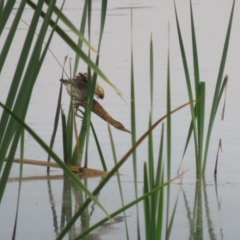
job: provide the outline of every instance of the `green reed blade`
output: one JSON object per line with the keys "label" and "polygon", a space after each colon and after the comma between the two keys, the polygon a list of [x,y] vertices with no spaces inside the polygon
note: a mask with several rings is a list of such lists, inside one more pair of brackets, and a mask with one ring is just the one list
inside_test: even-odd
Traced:
{"label": "green reed blade", "polygon": [[[79,164],[81,167],[82,157],[84,148],[84,144],[86,140],[86,149],[85,156],[87,156],[88,152],[89,138],[90,131],[91,113],[92,106],[93,102],[95,85],[96,81],[92,78],[91,69],[88,65],[88,72],[87,91],[88,99],[86,107],[85,105],[85,110],[79,138],[80,146],[81,146],[79,160]],[[89,44],[91,41],[91,22],[92,6],[91,1],[87,1],[87,8],[88,28],[88,38]],[[87,157],[85,157],[84,167],[87,167],[88,163],[86,162],[88,161]],[[91,53],[89,48],[88,53],[89,60],[91,58],[90,53]],[[94,87],[91,86],[94,85]]]}
{"label": "green reed blade", "polygon": [[[16,70],[13,81],[12,82],[9,93],[7,97],[6,104],[11,108],[14,101],[19,84],[20,81],[24,65],[26,61],[27,55],[28,52],[31,44],[30,39],[33,37],[28,35],[25,42],[29,41],[30,45],[26,44],[24,46],[21,56],[21,61],[18,62],[17,70]],[[7,39],[11,44],[11,40],[9,36],[12,34],[15,34],[14,30],[16,31],[18,23],[16,19],[20,17],[23,11],[23,9],[22,9],[25,5],[23,1],[22,1],[17,12],[17,14],[13,22],[12,27],[12,32],[10,29]],[[0,135],[0,145],[1,147],[3,136],[4,138],[4,130],[2,129],[6,129],[8,118],[7,114],[4,111],[1,117],[0,126],[2,130],[2,132]],[[11,46],[7,46],[7,44],[5,41],[4,47],[1,51],[0,60],[0,73],[5,60],[4,56],[10,47]],[[33,26],[32,29],[37,26]],[[0,165],[0,169],[1,171],[1,167]],[[5,53],[3,52],[6,51]]]}
{"label": "green reed blade", "polygon": [[[85,0],[82,16],[81,21],[80,28],[80,32],[84,37],[85,28],[86,24],[87,10],[87,1],[89,0]],[[78,54],[76,54],[75,59],[73,74],[74,77],[76,75],[78,70],[77,71],[78,67],[80,58]],[[82,45],[83,41],[80,37],[78,40],[78,46],[81,50],[82,49]]]}
{"label": "green reed blade", "polygon": [[[153,151],[154,153],[153,146],[153,139],[152,132],[151,132],[148,137],[148,168],[149,172],[148,173],[150,186],[149,186],[151,190],[154,186],[154,156]],[[153,107],[153,76],[154,72],[153,55],[153,43],[152,36],[151,34],[150,41],[150,104],[149,123],[149,129],[152,125],[152,121]]]}
{"label": "green reed blade", "polygon": [[68,156],[69,156],[68,151],[68,145],[67,130],[66,117],[64,112],[61,108],[61,112],[62,126],[62,131],[63,147],[63,155],[64,163],[68,165],[70,164]]}
{"label": "green reed blade", "polygon": [[98,151],[99,155],[102,165],[104,171],[107,171],[107,167],[105,161],[101,148],[100,143],[99,141],[93,125],[94,124],[90,123],[91,124],[91,128],[95,141]]}
{"label": "green reed blade", "polygon": [[[150,190],[154,188],[155,182],[154,159],[153,138],[153,133],[151,132],[148,137],[148,170],[149,188]],[[152,125],[153,103],[153,98],[154,72],[154,61],[153,42],[152,35],[151,33],[150,40],[150,60],[149,58],[150,66],[150,103],[149,124],[149,129]],[[149,197],[150,204],[149,202],[148,208],[144,211],[150,212],[148,213],[149,217],[149,221],[147,223],[146,227],[150,227],[149,230],[150,236],[149,234],[150,239],[154,239],[155,237],[155,233],[154,229],[156,228],[156,223],[154,217],[156,213],[156,208],[155,210],[156,203],[155,199],[156,201],[155,195],[153,195]]]}
{"label": "green reed blade", "polygon": [[[3,0],[1,1],[0,2],[0,35],[1,37],[2,29],[3,31],[5,25],[3,21],[4,21],[4,19],[3,19],[5,14],[3,14],[4,6],[4,0]],[[5,23],[7,22],[8,16],[5,17]],[[13,3],[12,7],[13,9],[13,7],[15,3],[16,2],[12,1],[12,5]],[[10,16],[11,11],[7,11]],[[6,10],[6,5],[5,8]]]}
{"label": "green reed blade", "polygon": [[[200,101],[195,104],[199,107],[197,108],[198,124],[198,134],[199,152],[199,161],[196,163],[198,164],[197,169],[202,169],[203,150],[204,136],[204,128],[205,110],[205,98],[206,94],[205,89],[205,82],[200,82],[199,88],[198,92],[199,94]],[[198,173],[200,173],[199,171]]]}
{"label": "green reed blade", "polygon": [[[133,22],[133,11],[131,8],[131,67],[130,65],[131,71],[130,75],[131,83],[131,91],[130,89],[131,95],[131,118],[131,132],[132,144],[133,146],[136,142],[136,109],[135,104],[136,106],[135,91],[134,70],[134,65],[133,46],[133,35],[132,37],[133,31],[133,26],[132,28]],[[137,183],[137,153],[138,152],[134,151],[132,156],[133,160],[133,164],[134,178],[135,191],[136,197],[138,196]]]}
{"label": "green reed blade", "polygon": [[21,188],[22,178],[23,167],[24,153],[24,130],[22,130],[21,138],[20,143],[20,162],[19,179],[19,183],[18,192],[16,208],[16,212],[14,226],[12,238],[13,240],[16,239],[17,224],[18,218],[19,207],[20,197]]}
{"label": "green reed blade", "polygon": [[2,1],[4,0],[0,1],[0,37],[9,17],[13,9],[16,2],[16,0],[7,1],[4,7],[4,1]]}
{"label": "green reed blade", "polygon": [[191,120],[188,132],[187,138],[185,144],[183,153],[180,165],[179,166],[177,173],[179,173],[183,160],[184,157],[189,143],[190,141],[193,130],[193,121]]}
{"label": "green reed blade", "polygon": [[[167,178],[170,179],[171,177],[171,116],[170,114],[167,118]],[[168,52],[167,69],[167,104],[166,109],[167,107],[167,113],[170,112],[171,112],[171,87],[170,70],[170,60],[169,49],[168,47]]]}
{"label": "green reed blade", "polygon": [[154,74],[154,59],[153,52],[154,54],[153,48],[153,44],[152,35],[151,33],[150,40],[150,101],[151,111],[152,113],[153,103],[153,84],[154,80],[153,82],[154,78],[153,76]]}
{"label": "green reed blade", "polygon": [[[114,163],[116,167],[117,164],[117,160],[115,147],[113,138],[109,122],[108,124],[108,130],[111,146],[113,157]],[[124,201],[122,187],[119,171],[117,169],[116,173],[118,184],[119,190],[121,201],[122,206],[124,209]],[[129,239],[129,234],[128,230],[126,214],[125,209],[123,212],[125,220],[124,222],[125,222],[126,239]]]}
{"label": "green reed blade", "polygon": [[[167,137],[166,142],[167,146],[167,180],[170,180],[171,176],[171,133],[171,115],[169,115],[166,120],[167,122]],[[171,112],[171,88],[170,69],[170,55],[169,44],[170,40],[169,33],[170,35],[169,26],[168,28],[168,48],[167,67],[167,97],[166,101],[167,105],[166,107],[167,113],[170,112]],[[167,188],[167,193],[166,200],[167,204],[166,209],[166,229],[169,221],[170,205],[170,185],[168,185]]]}
{"label": "green reed blade", "polygon": [[[193,97],[191,84],[189,72],[187,63],[185,51],[181,33],[178,17],[176,7],[175,0],[174,2],[175,12],[177,27],[179,41],[182,58],[185,75],[189,99],[190,101],[193,100]],[[195,152],[196,161],[196,165],[199,158],[198,145],[197,129],[195,121],[196,117],[195,114],[194,105],[192,104],[190,104],[190,108],[192,119],[194,136]],[[199,171],[201,170],[196,170]]]}
{"label": "green reed blade", "polygon": [[[16,32],[18,25],[19,22],[23,13],[26,3],[26,1],[21,1],[14,19],[4,44],[1,50],[0,57],[0,74],[2,69],[6,58],[10,48],[12,44],[13,38]],[[2,13],[4,17],[1,17],[0,25],[3,25],[4,28],[5,24],[5,19],[7,22],[8,14],[10,14],[11,13],[13,5],[10,6],[9,2],[11,3],[11,2],[15,3],[15,1],[9,1],[8,1],[5,8],[3,13]],[[1,28],[0,30],[0,36],[1,34]],[[10,12],[10,13],[8,12],[9,10]]]}
{"label": "green reed blade", "polygon": [[[199,98],[199,92],[200,78],[199,69],[198,56],[197,45],[195,31],[194,20],[193,16],[192,1],[190,0],[190,4],[191,22],[191,26],[192,38],[192,42],[193,60],[194,73],[195,85],[195,94],[196,98]],[[196,103],[196,107],[197,105],[199,103]]]}
{"label": "green reed blade", "polygon": [[[143,205],[144,203],[144,207],[145,225],[145,229],[146,239],[154,239],[152,233],[153,235],[153,229],[154,229],[152,225],[153,225],[152,219],[151,214],[152,216],[151,205],[151,199],[150,197],[146,197],[144,200]],[[147,169],[147,165],[145,161],[144,163],[144,178],[143,195],[147,194],[150,191],[151,187],[149,190],[149,180],[150,182],[149,175],[149,170]]]}
{"label": "green reed blade", "polygon": [[[204,113],[202,108],[205,103],[205,83],[201,82],[200,84],[200,77],[199,68],[198,55],[196,38],[193,13],[192,5],[192,1],[190,0],[190,4],[191,22],[192,41],[193,61],[194,74],[195,84],[195,93],[196,99],[200,99],[200,101],[195,103],[195,110],[197,123],[198,135],[198,161],[196,162],[197,166],[197,173],[200,173],[203,159],[202,160],[203,154],[203,142],[204,128],[201,127],[204,127]],[[202,90],[204,83],[204,94]],[[192,124],[191,122],[191,126],[193,126]]]}
{"label": "green reed blade", "polygon": [[155,186],[155,187],[159,185],[161,182],[162,175],[163,171],[163,156],[164,146],[163,148],[164,144],[164,124],[163,122],[161,130],[160,143],[159,150],[158,161],[156,173]]}
{"label": "green reed blade", "polygon": [[225,40],[222,56],[216,84],[215,91],[212,103],[212,105],[209,122],[208,127],[206,140],[205,147],[204,157],[203,164],[202,173],[205,173],[207,158],[209,146],[210,141],[211,133],[217,110],[218,104],[218,98],[220,89],[222,84],[223,74],[225,66],[227,55],[230,38],[232,23],[235,5],[235,0],[233,0],[233,3],[229,21],[228,27]]}
{"label": "green reed blade", "polygon": [[[164,210],[165,210],[164,205],[164,199],[165,195],[164,193],[164,189],[159,189],[159,197],[157,202],[158,204],[158,211],[156,215],[156,227],[157,225],[156,232],[156,239],[161,239],[162,235],[163,226],[163,222]],[[160,186],[164,184],[164,167],[162,167],[161,181],[160,184],[157,185]]]}
{"label": "green reed blade", "polygon": [[[85,122],[86,126],[82,125],[79,136],[80,145],[82,146],[80,154],[80,159],[82,158],[84,143],[85,145],[85,139],[87,135],[87,132],[89,132],[90,127],[91,112],[96,83],[97,79],[97,73],[94,69],[94,73],[90,81],[87,82],[87,88],[89,99],[87,106],[86,106],[84,115],[83,120],[83,125]],[[98,45],[98,51],[100,54],[100,49],[103,35],[104,31],[105,22],[107,5],[107,1],[105,0],[103,1],[102,2],[101,14],[100,27],[100,31]],[[97,55],[95,62],[96,66],[100,65],[99,64],[99,55]],[[77,158],[76,157],[76,151],[74,151],[73,155],[73,159]],[[89,72],[88,75],[89,80],[90,80],[91,72]],[[88,68],[88,71],[90,71],[90,68]]]}
{"label": "green reed blade", "polygon": [[[156,222],[155,234],[156,239],[161,239],[162,227],[163,226],[162,223],[164,210],[163,207],[163,202],[164,190],[160,190],[153,195],[155,199],[155,207],[156,211],[154,215],[154,218]],[[160,143],[158,161],[156,173],[156,177],[155,184],[154,188],[158,186],[162,185],[163,181],[163,177],[164,175],[163,170],[164,172],[163,165],[163,153],[164,135],[164,122],[162,125],[160,140]]]}
{"label": "green reed blade", "polygon": [[[131,7],[131,62],[130,69],[131,67],[130,80],[131,84],[130,91],[131,99],[130,103],[131,111],[130,109],[131,115],[131,133],[132,147],[136,142],[136,109],[135,88],[134,69],[134,65],[133,46],[133,10]],[[132,153],[133,173],[134,178],[135,198],[139,197],[138,196],[137,169],[137,152],[136,150]],[[140,240],[141,238],[140,233],[139,214],[139,208],[138,203],[136,206],[137,230],[138,239]]]}

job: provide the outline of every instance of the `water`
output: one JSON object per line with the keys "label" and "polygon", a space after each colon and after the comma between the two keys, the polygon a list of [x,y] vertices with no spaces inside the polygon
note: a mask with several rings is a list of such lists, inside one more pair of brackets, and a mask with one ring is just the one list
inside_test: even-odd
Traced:
{"label": "water", "polygon": [[[154,55],[154,121],[166,113],[166,78],[168,39],[168,23],[170,27],[170,55],[172,90],[172,109],[188,101],[187,93],[177,35],[173,3],[169,1],[109,1],[105,30],[101,51],[100,67],[114,84],[124,93],[127,104],[119,98],[112,88],[99,79],[105,90],[106,96],[101,103],[112,116],[124,124],[125,128],[130,128],[130,74],[131,18],[130,7],[134,7],[133,14],[133,40],[136,93],[137,137],[141,136],[147,128],[150,102],[149,97],[149,45],[151,32],[153,37]],[[238,27],[240,9],[237,2],[236,4],[228,56],[224,73],[229,74],[225,119],[222,123],[220,117],[221,111],[218,112],[213,131],[209,152],[205,187],[196,185],[195,174],[195,165],[193,144],[191,144],[184,159],[183,166],[188,171],[184,176],[182,189],[180,193],[171,239],[187,239],[193,228],[190,224],[194,208],[195,191],[199,194],[201,201],[197,208],[203,215],[198,239],[239,239],[238,218],[240,209],[237,202],[238,196],[240,166],[238,162],[240,138],[238,106],[239,78],[239,68],[240,56],[238,47],[240,38]],[[24,166],[24,178],[31,177],[29,180],[23,181],[21,193],[17,239],[54,239],[61,228],[61,222],[65,191],[63,187],[65,181],[60,170],[53,170],[50,176],[61,175],[55,179],[47,180],[44,168],[29,166]],[[206,81],[206,112],[209,113],[229,18],[232,1],[193,1],[193,6],[198,48],[201,80]],[[48,53],[34,89],[26,121],[46,142],[50,141],[61,75],[61,69],[50,53]],[[18,178],[19,166],[14,164],[11,174],[12,181],[8,184],[0,209],[0,230],[4,239],[10,239],[14,222],[18,183],[14,178]],[[175,176],[181,160],[190,119],[190,112],[188,107],[173,115],[172,160],[172,176]],[[19,59],[15,57],[21,49],[28,27],[23,22],[1,75],[0,101],[5,100],[14,69]],[[177,8],[191,75],[193,77],[189,5],[189,1],[177,2]],[[99,195],[99,200],[110,213],[121,206],[117,185],[117,180],[114,178]],[[114,165],[106,124],[93,114],[92,119],[99,138],[109,169]],[[109,227],[103,226],[94,231],[92,239],[126,239],[124,221]],[[131,158],[123,166],[121,171],[124,191],[124,197],[126,204],[134,199],[134,190]],[[122,157],[131,145],[131,135],[112,128],[118,159]],[[56,34],[50,47],[59,61],[63,62],[64,56],[75,57],[74,53]],[[47,155],[30,136],[26,134],[26,158],[45,160]],[[93,3],[92,30],[92,44],[95,48],[98,40],[101,2],[97,1]],[[82,4],[77,1],[67,1],[64,10],[65,14],[78,26]],[[142,193],[142,165],[147,159],[147,142],[145,141],[138,149],[138,166],[139,192]],[[94,223],[105,216],[96,206],[89,221],[80,218],[76,225],[75,234],[79,233],[85,225]],[[90,139],[89,167],[102,169],[92,135]],[[130,231],[130,239],[136,239],[136,228],[135,207],[127,211],[127,221]],[[219,138],[222,138],[223,150],[219,156],[217,191],[214,182],[213,173]],[[58,155],[62,157],[61,134],[60,128],[54,148]],[[172,206],[180,188],[177,180],[171,187]],[[155,152],[157,157],[159,143],[160,127],[154,133]],[[88,186],[92,191],[101,179],[91,178],[86,180]],[[63,94],[63,107],[67,110],[69,101],[68,94]],[[25,10],[24,19],[27,23],[31,18],[32,10]],[[5,28],[0,40],[1,46],[9,29]],[[77,197],[85,194],[76,192],[72,202],[80,203]],[[86,72],[86,66],[82,61],[78,71]],[[142,211],[140,215],[143,236],[144,236]],[[50,182],[53,199],[50,198],[50,186]],[[36,179],[40,175],[44,179]],[[64,28],[72,36],[68,29]]]}

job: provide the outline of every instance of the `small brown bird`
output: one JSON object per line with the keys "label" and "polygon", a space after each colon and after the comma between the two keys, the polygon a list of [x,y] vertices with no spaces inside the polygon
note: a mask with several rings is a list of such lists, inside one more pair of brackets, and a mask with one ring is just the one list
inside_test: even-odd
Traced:
{"label": "small brown bird", "polygon": [[[74,79],[68,80],[64,79],[60,79],[60,80],[66,87],[68,93],[71,97],[71,92],[74,102],[75,105],[85,107],[87,103],[87,83],[88,77],[87,73],[78,73],[78,74]],[[116,128],[123,131],[131,133],[131,132],[124,127],[121,123],[112,118],[102,106],[94,99],[93,100],[92,111],[104,120]],[[104,91],[102,87],[96,82],[95,91],[95,95],[99,98],[103,99],[104,97]]]}

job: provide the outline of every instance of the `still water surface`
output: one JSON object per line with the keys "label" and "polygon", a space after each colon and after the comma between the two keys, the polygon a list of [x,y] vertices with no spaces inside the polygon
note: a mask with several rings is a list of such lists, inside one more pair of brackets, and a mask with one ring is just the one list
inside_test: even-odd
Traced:
{"label": "still water surface", "polygon": [[[109,1],[105,30],[101,51],[100,67],[114,84],[124,93],[127,104],[119,98],[112,88],[99,79],[105,90],[106,96],[101,104],[118,120],[124,124],[126,128],[130,128],[130,87],[131,7],[133,7],[133,41],[136,94],[137,137],[141,136],[147,128],[150,102],[149,98],[149,55],[150,35],[153,35],[154,55],[154,121],[166,113],[166,88],[168,36],[168,23],[170,27],[170,55],[172,90],[172,109],[188,100],[176,29],[173,1],[127,1]],[[229,75],[225,120],[221,123],[219,110],[213,131],[206,174],[206,182],[202,184],[195,180],[195,166],[193,145],[191,144],[183,162],[184,169],[189,171],[184,175],[182,189],[176,180],[171,187],[172,206],[180,190],[180,194],[171,239],[188,239],[195,234],[195,239],[236,239],[240,238],[239,227],[240,206],[238,202],[239,196],[240,172],[239,155],[240,135],[238,98],[239,94],[240,58],[240,35],[238,27],[240,23],[240,7],[237,1],[225,73]],[[17,239],[54,239],[66,222],[68,215],[66,203],[70,194],[76,210],[86,196],[62,177],[62,171],[52,170],[51,174],[55,179],[47,179],[45,169],[24,165],[24,175],[27,179],[22,183]],[[198,48],[201,80],[206,82],[206,112],[209,113],[223,47],[232,1],[201,1],[195,0],[193,4]],[[50,142],[61,74],[61,69],[51,54],[49,53],[43,66],[34,89],[26,121],[46,142]],[[11,180],[8,185],[0,209],[0,231],[2,239],[10,239],[13,228],[18,185],[19,165],[14,165],[11,174]],[[172,116],[172,176],[175,176],[181,160],[190,119],[190,108],[186,108]],[[22,22],[15,43],[1,76],[0,101],[5,100],[13,73],[11,69],[17,64],[18,59],[14,57],[20,50],[27,31],[27,26]],[[176,1],[185,47],[190,68],[191,77],[193,77],[189,5],[189,0]],[[112,212],[121,206],[117,184],[117,180],[114,178],[99,195],[99,199],[108,212]],[[109,169],[114,165],[106,123],[93,114],[92,119],[99,138]],[[126,239],[124,222],[115,222],[111,228],[106,224],[92,233],[91,239]],[[124,191],[124,199],[126,203],[134,199],[134,189],[131,158],[123,166],[121,171]],[[79,233],[86,227],[100,220],[105,215],[93,204],[89,209],[90,219],[82,217],[76,224],[71,236]],[[127,133],[112,129],[118,158],[121,158],[131,145],[131,137]],[[50,48],[61,63],[65,56],[75,57],[74,52],[55,34]],[[65,14],[78,26],[81,18],[82,2],[76,1],[67,1],[64,10]],[[26,135],[26,158],[45,160],[46,155],[30,136]],[[91,42],[96,47],[98,38],[101,1],[94,1],[93,8]],[[142,163],[147,160],[147,142],[145,141],[139,148],[137,153],[138,165],[139,192],[142,193]],[[93,138],[90,138],[89,167],[102,169]],[[136,218],[135,207],[127,211],[127,221],[131,239],[136,239]],[[219,155],[218,180],[214,183],[213,172],[218,143],[221,137],[224,150]],[[60,128],[54,147],[55,152],[62,156],[62,142]],[[93,190],[101,178],[90,178],[84,180],[89,189]],[[158,153],[160,127],[154,133],[154,140],[156,157]],[[201,217],[197,223],[192,222],[194,211],[198,210]],[[63,98],[63,108],[68,109],[69,98],[65,92]],[[25,13],[25,21],[30,21],[32,12],[29,8]],[[144,227],[143,212],[140,211],[142,237],[144,235]],[[0,40],[1,45],[9,29],[5,29]],[[86,65],[81,61],[79,71],[86,71]],[[72,37],[74,35],[65,28]],[[36,179],[40,175],[44,179]]]}

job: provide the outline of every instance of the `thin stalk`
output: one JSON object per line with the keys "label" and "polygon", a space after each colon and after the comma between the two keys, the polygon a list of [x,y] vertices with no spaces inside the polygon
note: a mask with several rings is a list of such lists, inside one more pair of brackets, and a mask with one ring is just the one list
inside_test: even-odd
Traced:
{"label": "thin stalk", "polygon": [[[135,89],[134,70],[134,65],[133,46],[133,10],[131,7],[131,76],[130,74],[131,82],[131,88],[130,92],[131,98],[131,105],[130,103],[131,109],[131,129],[132,147],[136,142],[136,110],[135,106],[136,104],[135,93]],[[135,149],[132,154],[133,168],[134,182],[135,194],[135,198],[139,197],[138,196],[138,186],[137,181],[138,183],[137,176],[137,152]],[[140,234],[139,215],[139,208],[137,203],[136,208],[137,228],[138,240],[142,239],[141,238]]]}
{"label": "thin stalk", "polygon": [[[171,177],[171,116],[170,114],[167,118],[167,179],[168,181]],[[166,105],[167,113],[170,112],[171,112],[171,91],[170,72],[170,60],[169,47],[168,48],[167,67],[167,107]],[[167,237],[167,232],[169,221],[170,203],[170,185],[168,185],[167,190],[167,196],[166,221],[166,239]],[[169,45],[170,39],[168,34],[168,45]],[[168,33],[170,33],[170,29],[168,27]]]}
{"label": "thin stalk", "polygon": [[[108,125],[108,129],[109,135],[112,151],[115,167],[117,164],[117,160],[115,147],[113,138],[109,122]],[[120,195],[122,207],[124,208],[124,201],[122,187],[119,171],[117,170],[116,174],[117,176],[118,183]],[[129,239],[129,234],[128,230],[126,214],[125,210],[123,211],[125,222],[126,239],[130,240]]]}

